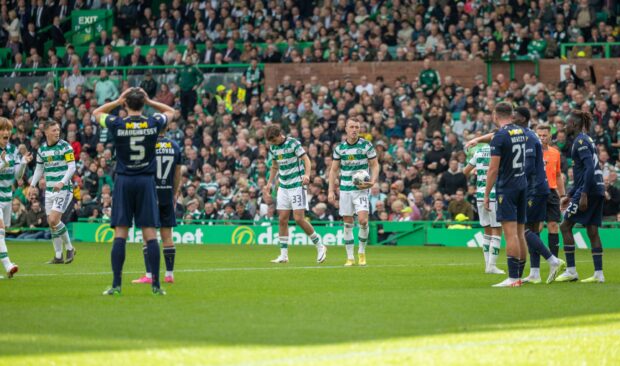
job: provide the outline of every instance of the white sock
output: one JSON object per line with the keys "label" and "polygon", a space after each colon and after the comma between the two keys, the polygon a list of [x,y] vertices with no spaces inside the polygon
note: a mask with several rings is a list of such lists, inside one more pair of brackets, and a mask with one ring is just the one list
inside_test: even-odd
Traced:
{"label": "white sock", "polygon": [[171,271],[166,271],[165,274],[166,277],[173,277],[173,272]]}
{"label": "white sock", "polygon": [[363,226],[360,225],[358,234],[359,244],[358,253],[363,254],[365,253],[365,248],[367,244],[369,231],[368,224],[367,224]]}
{"label": "white sock", "polygon": [[12,265],[12,264],[9,257],[8,256],[8,250],[5,241],[5,231],[4,229],[0,229],[0,260],[2,263],[6,271],[8,272],[8,271]]}
{"label": "white sock", "polygon": [[489,252],[489,258],[488,265],[491,266],[496,266],[497,260],[499,256],[501,245],[501,237],[499,236],[491,236]]}
{"label": "white sock", "polygon": [[577,274],[576,267],[567,267],[567,272],[574,275]]}
{"label": "white sock", "polygon": [[57,236],[58,235],[59,235],[64,245],[66,250],[73,250],[73,247],[67,230],[64,223],[60,222],[56,227]]}
{"label": "white sock", "polygon": [[354,247],[353,228],[353,224],[345,223],[344,226],[344,240],[347,254],[347,258],[350,260],[354,260]]}
{"label": "white sock", "polygon": [[279,256],[288,258],[288,242],[289,238],[286,236],[281,236],[279,237],[280,251],[281,255]]}
{"label": "white sock", "polygon": [[603,272],[601,269],[600,271],[596,271],[594,272],[594,276],[597,278],[604,278]]}
{"label": "white sock", "polygon": [[54,234],[53,235],[52,240],[56,258],[59,259],[63,257],[63,247],[62,238],[59,237]]}
{"label": "white sock", "polygon": [[548,259],[547,258],[547,262],[551,265],[558,265],[559,263],[559,259],[553,255]]}
{"label": "white sock", "polygon": [[152,277],[152,273],[148,272],[144,275],[148,278],[151,279]]}
{"label": "white sock", "polygon": [[489,260],[489,254],[490,248],[491,236],[489,235],[484,234],[483,239],[482,245],[484,258],[485,260],[485,265],[488,266]]}
{"label": "white sock", "polygon": [[533,277],[540,278],[540,268],[530,268],[530,277]]}
{"label": "white sock", "polygon": [[323,243],[321,243],[321,239],[316,232],[314,232],[309,236],[310,240],[316,245],[319,246]]}

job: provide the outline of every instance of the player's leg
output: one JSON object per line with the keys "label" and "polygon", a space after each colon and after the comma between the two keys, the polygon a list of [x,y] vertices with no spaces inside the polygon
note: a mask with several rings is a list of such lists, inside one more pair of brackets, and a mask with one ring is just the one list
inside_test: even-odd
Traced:
{"label": "player's leg", "polygon": [[548,245],[551,252],[554,256],[558,257],[559,253],[559,226],[558,224],[561,220],[560,203],[558,194],[556,190],[552,190],[548,197],[547,206],[547,219],[548,241]]}
{"label": "player's leg", "polygon": [[497,265],[497,261],[499,257],[501,246],[501,238],[502,232],[501,225],[497,226],[492,226],[494,225],[498,225],[493,218],[492,225],[490,228],[490,240],[489,255],[488,264],[485,272],[489,274],[505,274],[505,271],[498,268]]}
{"label": "player's leg", "polygon": [[366,258],[365,249],[368,241],[369,231],[368,220],[369,222],[369,201],[368,192],[364,190],[356,193],[353,202],[354,210],[358,217],[359,230],[358,235],[359,244],[358,251],[358,263],[361,267],[366,265]]}
{"label": "player's leg", "polygon": [[292,208],[292,199],[289,194],[288,190],[279,187],[276,196],[276,208],[278,213],[279,223],[279,237],[278,241],[280,248],[280,255],[275,259],[270,261],[273,263],[288,263],[288,251],[289,233],[288,224]]}
{"label": "player's leg", "polygon": [[113,193],[113,202],[115,203],[112,209],[112,214],[110,226],[114,228],[114,238],[110,256],[111,265],[113,274],[112,286],[102,293],[104,295],[120,295],[121,291],[123,267],[126,255],[126,240],[128,236],[129,227],[133,225],[135,208],[136,204],[134,195],[130,188],[130,179],[122,175],[118,175],[115,182]]}
{"label": "player's leg", "polygon": [[505,272],[497,267],[497,261],[499,257],[501,245],[501,233],[502,235],[501,225],[497,220],[497,202],[490,202],[490,211],[487,211],[482,204],[480,206],[482,210],[481,221],[484,217],[484,221],[489,227],[489,239],[488,262],[484,272],[490,274],[505,274]]}
{"label": "player's leg", "polygon": [[354,216],[343,216],[344,226],[344,241],[347,257],[347,261],[345,262],[345,266],[352,266],[355,264],[354,249],[354,237],[353,233],[354,223]]}
{"label": "player's leg", "polygon": [[288,245],[289,239],[288,234],[289,232],[288,227],[288,223],[290,216],[291,210],[282,209],[278,211],[279,221],[279,237],[280,255],[275,259],[270,262],[275,263],[288,263]]}
{"label": "player's leg", "polygon": [[148,255],[147,250],[146,242],[144,242],[142,248],[144,264],[145,264],[145,272],[144,276],[132,281],[132,284],[152,284],[152,275],[150,267]]}
{"label": "player's leg", "polygon": [[602,224],[603,204],[604,201],[602,197],[588,195],[588,210],[591,215],[586,226],[587,234],[589,238],[591,246],[592,257],[594,265],[594,275],[586,279],[582,280],[582,282],[589,283],[603,283],[605,280],[603,273],[603,248],[598,229]]}
{"label": "player's leg", "polygon": [[172,227],[161,227],[160,231],[163,247],[163,253],[166,270],[164,281],[167,283],[174,283],[174,266],[176,253],[176,249],[173,242],[172,231]]}
{"label": "player's leg", "polygon": [[485,272],[488,267],[489,259],[489,254],[491,239],[491,229],[489,221],[489,211],[484,208],[483,202],[479,201],[481,202],[477,202],[477,207],[479,215],[479,220],[480,224],[483,228],[483,238],[482,247],[485,263]]}
{"label": "player's leg", "polygon": [[54,206],[52,212],[58,212],[60,219],[56,229],[57,234],[60,238],[64,246],[66,252],[65,265],[73,262],[76,252],[75,248],[72,245],[68,230],[65,225],[62,221],[62,216],[66,211],[73,200],[73,193],[68,191],[60,191],[54,201]]}
{"label": "player's leg", "polygon": [[152,288],[153,294],[164,295],[165,293],[160,287],[160,270],[161,254],[158,240],[157,239],[157,229],[160,225],[159,210],[157,203],[157,195],[155,181],[154,177],[148,176],[142,176],[140,177],[133,177],[132,188],[135,199],[135,225],[142,229],[143,238],[147,247],[147,255],[152,276]]}
{"label": "player's leg", "polygon": [[8,251],[7,246],[5,240],[5,222],[10,226],[11,208],[11,203],[9,202],[4,204],[1,208],[2,213],[0,216],[0,261],[4,268],[8,278],[12,278],[14,274],[18,272],[19,268],[15,263],[12,263],[8,255]]}
{"label": "player's leg", "polygon": [[60,215],[56,214],[52,215],[53,211],[54,201],[57,193],[47,192],[45,199],[45,208],[49,225],[55,254],[53,258],[46,263],[49,264],[64,264],[63,247],[62,239],[56,232],[54,224],[54,220],[56,223],[60,222]]}
{"label": "player's leg", "polygon": [[296,223],[306,234],[315,245],[317,249],[317,262],[322,263],[326,258],[326,247],[322,244],[320,236],[316,232],[313,226],[309,222],[305,220],[305,211],[309,209],[305,189],[299,188],[291,192],[294,196],[292,202],[293,216]]}
{"label": "player's leg", "polygon": [[521,285],[520,277],[523,265],[524,267],[526,252],[524,235],[523,235],[525,216],[525,206],[524,197],[521,197],[521,192],[508,192],[498,196],[498,202],[497,219],[501,222],[506,242],[506,248],[508,272],[508,278],[502,282],[493,286],[495,287],[517,287]]}
{"label": "player's leg", "polygon": [[[563,243],[563,247],[566,258],[566,262],[567,268],[565,272],[559,275],[556,279],[556,281],[561,282],[570,282],[578,280],[578,274],[576,270],[575,261],[575,242],[572,230],[575,224],[575,223],[571,221],[565,217],[565,218],[560,227],[562,235]],[[569,209],[571,208],[569,205]]]}

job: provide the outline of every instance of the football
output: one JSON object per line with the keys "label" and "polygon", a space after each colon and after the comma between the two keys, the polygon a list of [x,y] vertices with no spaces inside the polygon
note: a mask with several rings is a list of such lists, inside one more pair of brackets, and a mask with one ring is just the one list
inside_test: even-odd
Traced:
{"label": "football", "polygon": [[365,170],[361,170],[356,172],[355,172],[353,176],[353,181],[354,185],[358,186],[362,183],[369,182],[370,178],[369,173]]}

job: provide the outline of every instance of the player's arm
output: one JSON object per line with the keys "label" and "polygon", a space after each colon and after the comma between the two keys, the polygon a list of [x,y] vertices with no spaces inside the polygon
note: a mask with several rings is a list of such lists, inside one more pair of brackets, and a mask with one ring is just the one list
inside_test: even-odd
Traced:
{"label": "player's arm", "polygon": [[182,166],[178,164],[177,164],[175,169],[175,173],[173,181],[173,193],[176,201],[176,199],[180,192],[181,183],[182,179]]}
{"label": "player's arm", "polygon": [[264,188],[266,191],[270,193],[276,176],[277,176],[278,170],[278,165],[275,159],[272,159],[272,165],[270,169],[270,172],[268,180],[265,187]]}
{"label": "player's arm", "polygon": [[26,170],[27,166],[32,160],[33,159],[32,155],[29,151],[28,153],[23,156],[22,155],[21,161],[16,159],[17,164],[15,166],[14,175],[16,180],[21,180]]}
{"label": "player's arm", "polygon": [[72,148],[69,148],[65,153],[64,157],[67,164],[67,170],[64,175],[62,179],[54,186],[54,191],[58,192],[66,185],[71,184],[71,180],[76,171],[76,167],[74,153]]}
{"label": "player's arm", "polygon": [[475,138],[466,143],[465,148],[466,149],[470,148],[477,145],[479,143],[489,143],[492,139],[495,133],[496,132],[492,132]]}
{"label": "player's arm", "polygon": [[143,91],[143,92],[145,96],[145,104],[153,108],[154,109],[158,112],[166,116],[166,121],[168,122],[173,120],[175,111],[174,108],[171,107],[163,103],[158,102],[149,98],[147,93]]}
{"label": "player's arm", "polygon": [[311,162],[311,161],[307,154],[304,154],[301,158],[303,162],[304,166],[304,174],[302,178],[302,184],[307,185],[310,183]]}
{"label": "player's arm", "polygon": [[134,88],[128,88],[115,100],[104,104],[94,110],[92,114],[98,124],[106,129],[106,118],[108,114],[115,109],[123,106],[125,100],[125,96]]}
{"label": "player's arm", "polygon": [[500,156],[492,156],[490,161],[489,168],[487,173],[487,177],[484,198],[485,206],[488,210],[489,199],[491,191],[495,184],[497,179],[499,170],[500,162]]}
{"label": "player's arm", "polygon": [[474,166],[469,164],[467,164],[463,170],[463,173],[466,177],[470,178],[469,177],[472,172],[474,168]]}
{"label": "player's arm", "polygon": [[588,202],[587,198],[587,194],[594,183],[595,168],[594,163],[594,159],[591,152],[589,151],[588,147],[584,145],[579,148],[578,151],[579,158],[582,162],[584,166],[584,177],[583,184],[581,187],[581,194],[579,202],[579,210],[584,212],[587,208]]}
{"label": "player's arm", "polygon": [[36,186],[41,178],[43,174],[44,170],[43,162],[40,158],[40,156],[37,156],[37,163],[32,177],[30,182],[30,186]]}
{"label": "player's arm", "polygon": [[333,160],[331,165],[329,174],[328,179],[328,202],[332,203],[332,205],[335,201],[335,195],[336,177],[338,176],[340,168],[340,161],[339,159],[337,160]]}
{"label": "player's arm", "polygon": [[558,165],[556,172],[557,172],[556,175],[557,189],[560,196],[560,197],[564,197],[566,194],[565,185],[562,173],[560,169],[560,161],[559,158],[557,163]]}

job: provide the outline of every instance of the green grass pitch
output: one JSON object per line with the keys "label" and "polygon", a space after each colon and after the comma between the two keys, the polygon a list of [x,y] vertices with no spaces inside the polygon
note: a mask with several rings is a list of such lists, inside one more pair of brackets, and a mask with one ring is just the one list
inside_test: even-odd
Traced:
{"label": "green grass pitch", "polygon": [[[620,250],[606,250],[604,259],[607,283],[534,285],[508,289],[490,288],[504,276],[482,274],[482,250],[460,248],[369,247],[367,267],[344,268],[344,247],[330,248],[326,264],[316,265],[314,247],[290,247],[290,264],[276,265],[268,262],[279,254],[276,246],[178,246],[176,284],[165,286],[169,296],[154,297],[147,286],[130,284],[144,270],[140,245],[128,245],[122,297],[105,297],[100,294],[110,283],[109,244],[77,244],[78,254],[73,265],[43,265],[53,255],[50,243],[9,243],[10,256],[21,268],[16,278],[0,280],[0,365],[339,365],[543,365],[620,365]],[[589,251],[577,252],[578,269],[582,279],[593,274]],[[543,260],[542,271],[545,277],[548,267]]]}

